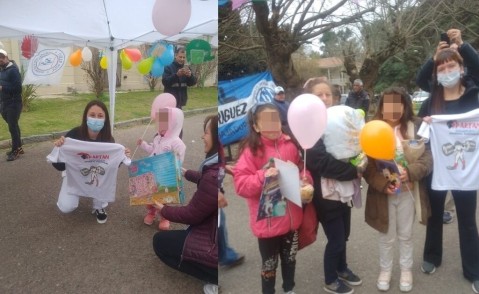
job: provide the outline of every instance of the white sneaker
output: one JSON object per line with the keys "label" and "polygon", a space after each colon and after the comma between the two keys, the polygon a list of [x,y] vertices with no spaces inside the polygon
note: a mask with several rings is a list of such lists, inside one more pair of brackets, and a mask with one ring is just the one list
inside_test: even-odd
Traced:
{"label": "white sneaker", "polygon": [[400,291],[403,292],[408,292],[412,290],[413,284],[413,279],[412,272],[409,270],[401,270],[400,283]]}
{"label": "white sneaker", "polygon": [[292,291],[287,291],[289,292],[285,292],[285,294],[296,294],[296,293]]}
{"label": "white sneaker", "polygon": [[204,294],[218,294],[218,285],[212,284],[205,284],[203,290],[204,290]]}
{"label": "white sneaker", "polygon": [[388,291],[390,287],[391,273],[391,271],[381,271],[378,278],[377,282],[377,286],[378,290],[383,291]]}

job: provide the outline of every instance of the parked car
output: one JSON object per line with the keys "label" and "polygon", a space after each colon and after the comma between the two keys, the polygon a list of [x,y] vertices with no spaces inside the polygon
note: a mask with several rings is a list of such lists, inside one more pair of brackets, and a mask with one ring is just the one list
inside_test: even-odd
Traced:
{"label": "parked car", "polygon": [[416,104],[421,104],[429,97],[429,93],[424,91],[415,91],[412,97],[412,102]]}
{"label": "parked car", "polygon": [[419,110],[423,102],[429,97],[429,93],[424,91],[417,91],[413,93],[412,99],[413,107],[416,114]]}

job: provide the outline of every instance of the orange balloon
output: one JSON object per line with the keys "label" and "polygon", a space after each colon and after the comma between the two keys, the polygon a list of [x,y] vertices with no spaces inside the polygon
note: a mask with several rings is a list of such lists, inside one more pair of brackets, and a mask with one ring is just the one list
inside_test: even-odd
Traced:
{"label": "orange balloon", "polygon": [[79,66],[82,62],[82,56],[81,49],[77,49],[76,51],[71,54],[69,60],[71,65],[75,67],[75,66]]}
{"label": "orange balloon", "polygon": [[394,159],[395,155],[396,142],[393,130],[391,126],[385,122],[380,120],[372,120],[365,124],[361,131],[359,136],[361,148],[365,154],[373,158],[381,160],[390,160]]}

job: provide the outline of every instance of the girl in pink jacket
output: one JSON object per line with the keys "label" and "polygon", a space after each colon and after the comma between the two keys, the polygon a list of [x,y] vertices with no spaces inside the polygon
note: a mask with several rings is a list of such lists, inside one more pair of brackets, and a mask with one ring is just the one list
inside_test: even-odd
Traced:
{"label": "girl in pink jacket", "polygon": [[[262,270],[261,274],[262,286],[262,293],[274,293],[275,289],[276,271],[279,254],[282,264],[283,290],[287,293],[293,293],[295,266],[296,262],[295,257],[298,250],[298,229],[302,221],[303,215],[302,208],[284,198],[281,202],[282,208],[278,209],[270,205],[266,214],[264,200],[260,201],[265,181],[269,178],[277,176],[278,170],[269,164],[271,158],[277,158],[283,161],[290,161],[302,168],[303,164],[297,147],[290,137],[282,133],[279,112],[275,105],[268,103],[258,103],[248,112],[249,134],[240,147],[240,156],[233,170],[234,183],[237,194],[247,199],[250,215],[250,224],[253,234],[257,237],[262,258]],[[308,178],[302,180],[312,183],[308,172]],[[262,208],[260,212],[260,204]]]}
{"label": "girl in pink jacket", "polygon": [[[138,145],[152,156],[161,154],[166,152],[173,151],[180,160],[181,164],[183,162],[185,154],[186,146],[179,136],[183,126],[184,115],[181,109],[175,108],[167,107],[159,110],[157,118],[158,128],[158,133],[154,138],[152,143],[148,143],[141,139],[138,139],[137,144]],[[151,226],[157,216],[160,220],[159,225],[159,230],[169,230],[170,222],[164,218],[160,219],[160,215],[157,210],[153,205],[147,205],[147,213],[144,219],[144,223]]]}

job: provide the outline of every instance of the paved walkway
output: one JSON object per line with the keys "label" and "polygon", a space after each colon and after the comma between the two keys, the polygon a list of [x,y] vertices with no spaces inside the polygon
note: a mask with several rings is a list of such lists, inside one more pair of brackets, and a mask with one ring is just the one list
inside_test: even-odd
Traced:
{"label": "paved walkway", "polygon": [[[247,256],[244,264],[235,268],[220,271],[220,282],[222,286],[223,294],[230,293],[261,293],[260,275],[261,263],[257,240],[252,234],[249,227],[248,212],[245,200],[234,194],[234,188],[232,184],[232,179],[229,175],[225,180],[226,188],[226,195],[229,205],[225,210],[230,245]],[[420,271],[425,234],[425,227],[417,222],[414,227],[414,264],[413,268],[414,286],[410,293],[455,293],[473,293],[470,282],[463,278],[459,249],[457,225],[457,219],[452,223],[444,226],[444,248],[443,265],[432,275],[428,276]],[[354,209],[352,215],[352,230],[347,247],[349,267],[363,279],[363,286],[354,287],[356,293],[366,294],[373,293],[382,293],[376,289],[376,280],[379,273],[378,256],[378,233],[364,222],[364,209]],[[320,225],[317,242],[301,251],[297,255],[296,278],[296,286],[294,290],[298,294],[326,293],[322,288],[324,283],[323,266],[323,255],[326,242],[326,238]],[[395,259],[391,287],[387,293],[399,293],[399,277],[398,254],[396,245]],[[276,286],[276,293],[282,293],[280,271],[278,271]],[[368,186],[363,182],[363,203],[365,203],[365,193]]]}
{"label": "paved walkway", "polygon": [[[44,158],[53,148],[51,141],[25,145],[25,155],[12,162],[6,162],[3,154],[0,163],[0,259],[0,293],[181,293],[202,293],[202,282],[167,267],[155,255],[152,248],[152,237],[157,230],[156,226],[149,227],[143,224],[144,207],[130,207],[127,195],[127,169],[123,167],[119,171],[116,201],[107,207],[108,219],[106,224],[99,225],[91,212],[91,200],[85,198],[80,201],[79,209],[70,214],[61,214],[55,205],[60,186],[60,174]],[[205,113],[185,118],[184,139],[187,146],[185,167],[196,169],[204,158],[203,144],[201,137]],[[134,150],[137,139],[143,134],[146,125],[137,125],[132,127],[115,130],[114,134],[116,141]],[[197,187],[189,182],[186,186],[186,195],[191,196]],[[154,128],[150,127],[145,138],[153,138]],[[140,149],[134,158],[140,158],[147,155]],[[177,224],[173,224],[173,228],[185,228]]]}

